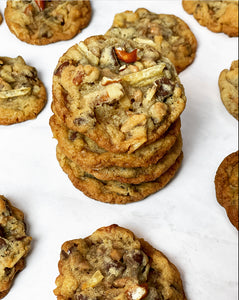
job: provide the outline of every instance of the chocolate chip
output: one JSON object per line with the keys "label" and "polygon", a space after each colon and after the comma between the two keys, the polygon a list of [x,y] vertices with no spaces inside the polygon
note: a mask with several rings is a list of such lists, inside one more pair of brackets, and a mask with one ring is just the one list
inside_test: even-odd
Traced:
{"label": "chocolate chip", "polygon": [[155,95],[159,98],[163,100],[163,99],[167,98],[173,94],[173,89],[175,88],[175,84],[171,82],[168,78],[163,78],[159,80],[156,80],[155,82],[157,86],[157,89]]}

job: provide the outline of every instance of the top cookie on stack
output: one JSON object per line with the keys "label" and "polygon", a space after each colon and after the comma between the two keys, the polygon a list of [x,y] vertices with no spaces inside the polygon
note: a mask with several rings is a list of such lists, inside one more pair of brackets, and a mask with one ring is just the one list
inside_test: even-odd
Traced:
{"label": "top cookie on stack", "polygon": [[93,36],[73,46],[60,58],[53,77],[53,94],[54,112],[65,122],[68,127],[85,135],[94,141],[101,147],[112,152],[125,152],[132,153],[143,145],[151,143],[158,139],[180,115],[184,109],[186,101],[182,84],[181,84],[174,67],[168,59],[162,57],[156,49],[147,45],[128,40],[101,36]]}

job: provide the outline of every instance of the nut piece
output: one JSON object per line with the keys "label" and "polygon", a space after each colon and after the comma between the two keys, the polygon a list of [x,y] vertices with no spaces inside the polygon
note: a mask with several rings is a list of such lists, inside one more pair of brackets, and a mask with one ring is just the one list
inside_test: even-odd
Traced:
{"label": "nut piece", "polygon": [[97,270],[93,275],[87,282],[83,283],[81,287],[83,291],[84,290],[88,288],[93,287],[94,287],[100,283],[103,279],[104,277],[100,271],[101,270]]}
{"label": "nut piece", "polygon": [[110,254],[111,258],[116,261],[120,261],[120,258],[121,260],[123,253],[122,255],[122,251],[116,249],[112,249],[112,250]]}
{"label": "nut piece", "polygon": [[132,85],[137,86],[145,86],[149,84],[152,84],[162,73],[166,65],[165,63],[161,63],[159,64],[140,71],[138,72],[131,73],[123,76],[122,79],[127,82],[128,82]]}
{"label": "nut piece", "polygon": [[31,91],[31,88],[29,87],[22,87],[18,89],[8,90],[0,91],[0,98],[9,98],[23,96],[27,94]]}
{"label": "nut piece", "polygon": [[134,286],[127,291],[127,299],[130,300],[139,300],[143,298],[147,295],[147,291],[146,287],[136,285]]}
{"label": "nut piece", "polygon": [[149,111],[151,115],[154,120],[154,122],[160,123],[165,116],[166,116],[168,111],[168,107],[165,103],[161,102],[158,102],[156,103],[150,107]]}
{"label": "nut piece", "polygon": [[45,7],[45,1],[43,0],[35,0],[35,2],[40,10],[41,11],[43,11]]}
{"label": "nut piece", "polygon": [[144,126],[146,123],[146,116],[143,114],[132,114],[134,115],[130,116],[128,120],[122,125],[121,130],[121,131],[125,133],[128,132],[134,128],[138,126]]}
{"label": "nut piece", "polygon": [[78,48],[81,53],[87,58],[90,63],[90,64],[97,65],[99,64],[99,58],[92,53],[83,42],[81,42],[78,44]]}
{"label": "nut piece", "polygon": [[137,59],[137,49],[135,49],[131,52],[126,52],[125,50],[118,48],[113,49],[115,50],[116,55],[118,59],[127,63],[132,63],[136,61]]}

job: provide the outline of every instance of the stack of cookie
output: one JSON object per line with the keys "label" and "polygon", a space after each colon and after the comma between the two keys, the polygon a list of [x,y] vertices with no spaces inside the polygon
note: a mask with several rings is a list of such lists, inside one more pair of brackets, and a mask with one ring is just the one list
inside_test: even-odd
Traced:
{"label": "stack of cookie", "polygon": [[57,158],[62,168],[68,175],[74,186],[82,191],[88,196],[97,200],[110,203],[126,203],[140,200],[164,187],[174,176],[179,167],[182,160],[182,140],[180,130],[180,116],[185,107],[186,100],[183,87],[177,75],[174,65],[160,54],[156,48],[149,45],[118,37],[102,36],[93,36],[73,46],[60,58],[53,75],[53,97],[52,108],[54,115],[50,118],[50,123],[54,136],[58,140],[57,151]]}

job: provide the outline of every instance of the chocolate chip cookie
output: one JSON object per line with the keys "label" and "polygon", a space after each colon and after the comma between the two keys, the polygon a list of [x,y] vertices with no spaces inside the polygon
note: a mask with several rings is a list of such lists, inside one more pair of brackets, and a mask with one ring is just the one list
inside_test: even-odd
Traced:
{"label": "chocolate chip cookie", "polygon": [[115,15],[112,26],[107,32],[106,35],[114,36],[122,38],[133,39],[139,42],[155,46],[165,57],[169,58],[174,65],[178,73],[182,71],[194,61],[197,45],[197,41],[194,35],[186,23],[178,17],[174,15],[162,14],[158,14],[151,12],[144,8],[138,8],[135,12],[129,11],[122,12]]}
{"label": "chocolate chip cookie", "polygon": [[35,68],[27,65],[22,57],[19,56],[15,58],[0,57],[0,125],[7,125],[22,122],[31,119],[36,118],[45,105],[47,100],[46,95],[46,91],[44,86],[37,76],[37,72]]}
{"label": "chocolate chip cookie", "polygon": [[57,147],[57,158],[62,169],[66,173],[73,184],[77,189],[81,190],[84,194],[93,199],[107,203],[116,204],[124,204],[141,200],[163,188],[175,175],[181,164],[183,158],[183,154],[181,153],[174,164],[164,173],[159,177],[155,180],[150,182],[144,182],[140,184],[132,184],[122,183],[118,181],[112,181],[100,180],[93,176],[93,175],[86,172],[78,165],[76,164],[64,155],[59,147]]}
{"label": "chocolate chip cookie", "polygon": [[30,44],[43,45],[63,40],[68,40],[72,38],[88,25],[91,18],[91,5],[89,0],[83,0],[73,1],[65,0],[67,1],[35,0],[25,1],[21,0],[15,1],[8,0],[5,12],[5,16],[6,22],[11,32],[19,39]]}
{"label": "chocolate chip cookie", "polygon": [[238,115],[238,59],[237,61],[233,61],[231,65],[230,70],[225,69],[220,73],[219,80],[218,82],[220,91],[221,99],[228,112],[238,120],[239,116]]}
{"label": "chocolate chip cookie", "polygon": [[114,166],[123,167],[121,168],[145,167],[158,162],[174,144],[180,132],[181,123],[179,118],[175,123],[173,123],[167,132],[160,138],[151,144],[144,146],[129,154],[127,153],[112,153],[101,148],[92,140],[78,132],[68,129],[62,121],[54,114],[50,119],[50,125],[54,136],[57,140],[60,147],[67,157],[83,167],[92,168],[98,168]]}
{"label": "chocolate chip cookie", "polygon": [[0,299],[4,297],[9,291],[11,287],[15,274],[20,271],[25,267],[25,258],[30,250],[31,237],[26,235],[26,226],[24,222],[24,214],[20,210],[13,206],[11,204],[4,196],[0,195]]}
{"label": "chocolate chip cookie", "polygon": [[215,178],[215,182],[216,196],[218,201],[225,209],[227,213],[229,219],[234,226],[238,229],[238,156],[239,152],[237,151],[227,156],[222,162],[219,166]]}
{"label": "chocolate chip cookie", "polygon": [[92,299],[107,300],[121,300],[125,299],[134,300],[166,299],[171,300],[186,300],[182,282],[180,275],[176,267],[166,258],[164,254],[142,239],[138,238],[129,230],[116,225],[112,225],[107,227],[103,227],[97,230],[90,236],[83,239],[77,239],[65,242],[61,248],[60,258],[58,266],[60,274],[56,280],[57,288],[53,291],[59,300],[77,299],[88,300]]}
{"label": "chocolate chip cookie", "polygon": [[183,0],[182,3],[183,7],[188,14],[193,14],[194,18],[201,24],[199,25],[206,26],[210,30],[217,33],[222,32],[226,34],[231,37],[235,37],[238,36],[238,0],[227,1],[221,0],[223,1],[208,1],[198,0],[200,1]]}
{"label": "chocolate chip cookie", "polygon": [[111,152],[122,153],[126,152],[132,153],[142,146],[153,142],[165,133],[172,123],[176,121],[185,108],[186,100],[183,87],[171,62],[160,54],[154,47],[129,40],[103,36],[93,36],[71,47],[60,59],[55,70],[53,78],[53,95],[54,109],[57,115],[64,121],[68,128],[81,133],[87,136],[98,144],[98,146]]}

